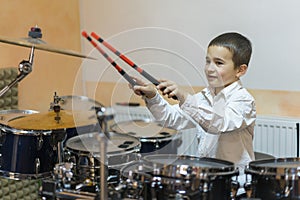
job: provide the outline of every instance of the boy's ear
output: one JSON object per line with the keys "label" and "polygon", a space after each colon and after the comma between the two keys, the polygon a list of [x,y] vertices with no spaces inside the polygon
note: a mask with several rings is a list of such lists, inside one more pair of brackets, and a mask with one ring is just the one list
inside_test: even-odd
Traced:
{"label": "boy's ear", "polygon": [[240,65],[237,71],[236,77],[239,78],[244,75],[247,71],[248,67],[246,64],[241,64],[243,65]]}

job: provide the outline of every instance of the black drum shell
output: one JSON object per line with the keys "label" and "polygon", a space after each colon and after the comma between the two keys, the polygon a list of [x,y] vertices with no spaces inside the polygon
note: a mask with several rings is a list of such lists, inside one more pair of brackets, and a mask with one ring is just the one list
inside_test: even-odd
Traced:
{"label": "black drum shell", "polygon": [[[98,132],[93,132],[73,137],[68,140],[66,144],[65,151],[65,162],[74,162],[75,174],[77,181],[81,182],[86,179],[90,179],[94,182],[98,182],[100,179],[100,168],[101,164],[100,159],[100,148],[97,139]],[[114,182],[118,181],[119,177],[119,171],[121,167],[139,159],[139,155],[138,152],[140,148],[140,143],[137,139],[133,137],[110,132],[108,137],[110,137],[107,152],[107,161],[106,166],[108,171],[108,179],[113,179],[109,182]],[[114,148],[113,145],[119,145]],[[126,143],[127,145],[122,145]]]}
{"label": "black drum shell", "polygon": [[245,174],[251,175],[251,194],[253,198],[259,198],[263,200],[276,199],[282,199],[293,200],[300,199],[300,182],[299,174],[300,158],[276,158],[274,159],[267,159],[254,161],[250,162],[248,167],[245,170]]}
{"label": "black drum shell", "polygon": [[[237,176],[239,171],[234,168],[234,163],[221,160],[209,158],[201,158],[189,156],[167,155],[161,154],[157,155],[144,156],[142,161],[136,162],[122,168],[121,172],[123,179],[128,183],[136,181],[135,185],[139,185],[143,187],[136,191],[130,186],[124,190],[124,197],[133,196],[136,198],[151,199],[192,199],[225,200],[230,199],[232,177]],[[169,163],[170,159],[178,161],[175,163]],[[192,172],[203,173],[196,175]],[[200,163],[195,166],[198,161]],[[142,196],[138,196],[139,193]],[[131,179],[129,176],[130,173]]]}
{"label": "black drum shell", "polygon": [[45,177],[50,176],[53,169],[58,160],[58,156],[55,141],[53,141],[52,132],[50,131],[35,131],[17,130],[7,126],[2,125],[0,130],[1,134],[1,154],[2,154],[0,163],[1,163],[0,171],[2,176],[14,179],[31,179]]}

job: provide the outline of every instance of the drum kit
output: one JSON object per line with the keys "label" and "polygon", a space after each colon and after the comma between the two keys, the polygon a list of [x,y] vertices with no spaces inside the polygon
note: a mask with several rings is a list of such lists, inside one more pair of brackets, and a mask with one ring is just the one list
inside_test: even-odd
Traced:
{"label": "drum kit", "polygon": [[[185,200],[190,199],[215,200],[226,199],[239,199],[237,192],[239,185],[237,178],[239,173],[232,162],[211,158],[204,158],[178,154],[177,149],[181,144],[181,139],[178,132],[172,128],[164,127],[156,121],[146,119],[117,122],[109,126],[109,122],[113,120],[115,114],[112,108],[106,107],[96,101],[84,96],[59,96],[55,93],[48,112],[40,112],[32,110],[6,110],[0,111],[0,177],[16,180],[32,179],[41,180],[41,187],[39,193],[42,199],[167,199]],[[300,199],[299,170],[300,162],[299,158],[290,158],[280,159],[270,158],[250,162],[245,171],[246,180],[250,176],[244,187],[246,194],[245,199]],[[40,40],[40,30],[36,27],[30,30],[30,38],[19,40],[0,37],[0,42],[32,48],[29,61],[23,63],[18,78],[0,91],[0,97],[15,84],[24,78],[31,70],[34,49],[36,49],[85,58],[90,58],[75,52],[51,47]]]}

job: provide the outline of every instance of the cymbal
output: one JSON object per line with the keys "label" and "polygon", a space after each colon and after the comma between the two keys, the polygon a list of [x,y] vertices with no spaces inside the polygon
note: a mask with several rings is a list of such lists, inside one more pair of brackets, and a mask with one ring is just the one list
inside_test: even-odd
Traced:
{"label": "cymbal", "polygon": [[59,113],[60,119],[59,123],[55,120],[56,114],[54,111],[52,111],[41,113],[36,113],[29,115],[25,116],[21,118],[14,119],[8,122],[8,126],[20,130],[56,130],[70,128],[80,127],[95,124],[97,123],[97,119],[96,114],[94,111],[77,111],[65,110],[61,110]]}
{"label": "cymbal", "polygon": [[36,38],[26,38],[14,39],[1,36],[0,37],[0,42],[10,44],[19,46],[32,48],[33,47],[36,49],[62,54],[78,57],[92,59],[96,59],[71,50],[63,49],[50,46],[44,41],[40,39]]}

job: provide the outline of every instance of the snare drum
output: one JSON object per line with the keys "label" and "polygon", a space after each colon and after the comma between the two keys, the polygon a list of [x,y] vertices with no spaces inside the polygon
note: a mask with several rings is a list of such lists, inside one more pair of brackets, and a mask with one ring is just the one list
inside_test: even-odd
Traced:
{"label": "snare drum", "polygon": [[238,176],[239,172],[235,168],[233,163],[222,160],[210,158],[203,158],[187,156],[166,155],[162,154],[155,155],[149,155],[144,157],[144,160],[152,165],[153,171],[149,173],[153,176],[151,187],[153,198],[160,199],[190,199],[227,200],[231,198],[231,189],[232,177]]}
{"label": "snare drum", "polygon": [[19,130],[3,125],[2,125],[0,129],[2,150],[1,151],[2,155],[0,161],[0,174],[5,177],[13,179],[33,179],[46,177],[51,175],[53,168],[57,162],[57,148],[53,140],[51,131],[37,131]]}
{"label": "snare drum", "polygon": [[163,127],[158,123],[145,120],[134,120],[132,121],[120,122],[111,126],[112,131],[119,133],[128,135],[133,136],[139,139],[141,143],[140,153],[150,153],[152,152],[157,153],[172,154],[176,154],[178,146],[180,146],[181,142],[180,134],[174,129]]}
{"label": "snare drum", "polygon": [[[75,171],[74,175],[78,182],[83,182],[87,179],[90,179],[94,183],[100,180],[100,168],[101,164],[100,159],[100,142],[96,139],[99,133],[95,132],[93,133],[89,133],[77,136],[69,139],[66,144],[66,161],[75,163]],[[121,168],[123,166],[138,159],[138,154],[136,154],[140,148],[140,142],[135,137],[110,132],[107,147],[107,163],[109,171],[108,178],[108,182],[112,182],[119,181],[119,176],[118,172]]]}
{"label": "snare drum", "polygon": [[[259,160],[250,162],[248,168],[245,169],[245,173],[249,175],[250,174],[252,180],[250,184],[250,188],[251,196],[257,198],[264,200],[275,199],[280,199],[293,200],[300,199],[300,173],[299,175],[300,158],[280,158],[276,159],[271,159]],[[249,190],[249,187],[244,189]]]}

